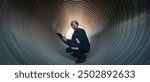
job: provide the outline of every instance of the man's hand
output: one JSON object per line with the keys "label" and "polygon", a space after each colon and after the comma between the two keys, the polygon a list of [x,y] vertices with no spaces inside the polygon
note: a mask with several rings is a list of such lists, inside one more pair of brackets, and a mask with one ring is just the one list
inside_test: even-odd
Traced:
{"label": "man's hand", "polygon": [[63,39],[62,37],[63,41],[65,41],[66,43],[67,39],[68,38],[63,37]]}

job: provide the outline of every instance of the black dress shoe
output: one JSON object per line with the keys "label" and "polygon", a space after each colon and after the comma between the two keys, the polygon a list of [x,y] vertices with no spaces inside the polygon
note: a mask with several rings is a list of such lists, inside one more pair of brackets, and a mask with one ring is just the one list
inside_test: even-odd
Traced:
{"label": "black dress shoe", "polygon": [[86,61],[85,59],[78,59],[74,62],[77,63],[82,63]]}

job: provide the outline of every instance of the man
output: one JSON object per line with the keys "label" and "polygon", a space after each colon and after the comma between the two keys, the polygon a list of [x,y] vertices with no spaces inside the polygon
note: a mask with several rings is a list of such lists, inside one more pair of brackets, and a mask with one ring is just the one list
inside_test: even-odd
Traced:
{"label": "man", "polygon": [[85,62],[86,55],[84,55],[90,51],[90,44],[85,31],[83,30],[85,29],[79,28],[78,29],[79,23],[76,21],[72,21],[71,24],[71,26],[74,30],[74,32],[72,36],[72,39],[68,39],[64,37],[63,36],[63,41],[69,46],[66,50],[67,53],[77,58],[78,59],[74,62],[76,63],[80,63]]}

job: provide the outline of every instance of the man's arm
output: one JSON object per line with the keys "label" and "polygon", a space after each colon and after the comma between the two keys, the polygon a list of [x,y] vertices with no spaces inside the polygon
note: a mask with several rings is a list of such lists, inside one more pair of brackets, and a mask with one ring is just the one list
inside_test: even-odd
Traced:
{"label": "man's arm", "polygon": [[62,39],[68,46],[73,47],[78,47],[79,46],[75,40],[73,39],[68,39],[64,37]]}
{"label": "man's arm", "polygon": [[75,39],[67,39],[66,43],[67,43],[68,46],[75,47],[79,47],[79,45],[76,41]]}
{"label": "man's arm", "polygon": [[74,38],[70,40],[71,39],[67,39],[65,40],[68,45],[72,47],[81,47],[81,46],[85,39],[86,40],[85,36],[86,38],[87,36],[84,30],[82,30],[84,29],[80,30],[78,34],[79,34],[78,37]]}
{"label": "man's arm", "polygon": [[86,38],[87,36],[84,30],[83,29],[79,29],[81,30],[78,32],[78,37],[76,38],[75,39],[78,44],[83,45],[81,44],[85,42],[83,41],[88,40]]}

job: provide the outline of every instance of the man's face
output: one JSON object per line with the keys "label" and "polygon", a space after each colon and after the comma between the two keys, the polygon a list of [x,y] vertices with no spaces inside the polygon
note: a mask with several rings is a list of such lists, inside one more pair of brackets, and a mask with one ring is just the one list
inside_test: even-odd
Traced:
{"label": "man's face", "polygon": [[75,22],[74,21],[71,25],[71,26],[75,31],[78,27],[78,24]]}

